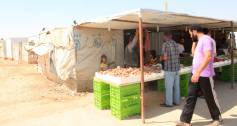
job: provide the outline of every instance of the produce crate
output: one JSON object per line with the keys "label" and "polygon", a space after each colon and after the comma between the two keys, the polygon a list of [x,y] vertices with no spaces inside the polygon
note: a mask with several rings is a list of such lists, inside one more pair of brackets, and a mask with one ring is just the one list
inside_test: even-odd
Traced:
{"label": "produce crate", "polygon": [[163,79],[161,79],[157,81],[157,83],[158,91],[163,92],[165,92],[165,80]]}
{"label": "produce crate", "polygon": [[111,109],[112,111],[112,115],[121,120],[124,119],[125,119],[131,116],[137,115],[141,113],[141,105],[139,104],[135,104],[137,105],[132,105],[132,106],[120,109]]}
{"label": "produce crate", "polygon": [[[220,73],[217,77],[219,80],[223,81],[227,81],[228,82],[232,81],[232,66],[230,65],[226,66],[223,66]],[[237,81],[237,64],[235,64],[234,67],[234,80]]]}
{"label": "produce crate", "polygon": [[98,94],[94,94],[94,98],[95,106],[100,109],[102,110],[105,109],[109,109],[110,107],[110,95],[104,95]]}
{"label": "produce crate", "polygon": [[180,64],[183,64],[185,66],[192,66],[192,62],[193,58],[191,57],[184,57],[186,58],[181,58],[180,60]]}
{"label": "produce crate", "polygon": [[190,78],[190,74],[182,74],[184,75],[180,75],[180,91],[181,95],[180,93],[181,97],[187,97],[188,95],[188,91]]}
{"label": "produce crate", "polygon": [[[190,76],[190,74],[183,74],[185,75],[180,75],[180,92],[182,97],[184,97],[188,96],[188,88]],[[157,84],[158,90],[158,91],[165,92],[165,80],[163,79],[159,80],[157,82],[158,86]]]}
{"label": "produce crate", "polygon": [[141,109],[140,100],[140,84],[131,84],[133,85],[123,86],[118,87],[116,86],[110,85],[110,103],[112,115],[119,119],[124,119],[129,117],[140,113],[140,107]]}
{"label": "produce crate", "polygon": [[96,107],[100,109],[109,109],[110,107],[110,85],[98,79],[94,79],[93,83],[94,97],[94,102]]}
{"label": "produce crate", "polygon": [[118,86],[110,85],[110,92],[111,96],[115,96],[119,95],[119,97],[124,97],[136,94],[140,94],[140,84],[130,84],[132,85],[122,86]]}
{"label": "produce crate", "polygon": [[132,95],[120,98],[112,96],[111,95],[111,99],[110,103],[111,101],[111,106],[112,106],[116,108],[121,108],[125,107],[125,108],[135,104],[140,104],[140,94],[134,94],[136,95]]}

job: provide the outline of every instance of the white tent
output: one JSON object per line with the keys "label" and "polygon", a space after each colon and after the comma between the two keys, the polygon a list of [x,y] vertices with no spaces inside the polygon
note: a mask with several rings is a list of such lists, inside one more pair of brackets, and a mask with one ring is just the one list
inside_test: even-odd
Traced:
{"label": "white tent", "polygon": [[24,37],[19,37],[21,38],[10,38],[11,44],[11,46],[12,58],[19,63],[23,61],[26,62],[28,62],[28,52],[23,49],[24,43],[25,45],[28,41],[28,38]]}
{"label": "white tent", "polygon": [[5,58],[6,57],[5,50],[5,40],[4,39],[0,39],[0,58]]}
{"label": "white tent", "polygon": [[[138,18],[140,15],[143,21],[143,27],[155,27],[159,26],[160,28],[165,27],[172,27],[179,26],[192,25],[194,24],[199,25],[203,25],[212,28],[226,28],[231,27],[231,22],[233,21],[219,19],[215,19],[206,17],[193,16],[191,15],[178,13],[170,12],[166,12],[157,10],[145,9],[139,9],[130,11],[118,14],[114,16],[95,20],[81,23],[78,25],[81,27],[99,28],[114,29],[132,29],[137,28]],[[237,22],[233,22],[233,26],[237,28]]]}

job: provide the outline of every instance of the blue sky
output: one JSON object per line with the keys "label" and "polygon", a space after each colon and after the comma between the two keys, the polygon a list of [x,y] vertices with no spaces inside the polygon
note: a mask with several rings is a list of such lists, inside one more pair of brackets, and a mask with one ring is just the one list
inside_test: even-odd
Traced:
{"label": "blue sky", "polygon": [[[0,5],[0,37],[14,37],[29,36],[35,34],[40,31],[43,27],[50,28],[61,26],[70,26],[74,20],[83,20],[103,17],[113,15],[120,12],[133,9],[142,8],[147,8],[151,9],[164,10],[164,0],[4,0],[6,1],[1,0]],[[168,0],[169,5],[168,9],[169,11],[178,12],[201,16],[205,16],[223,19],[237,20],[237,0]]]}

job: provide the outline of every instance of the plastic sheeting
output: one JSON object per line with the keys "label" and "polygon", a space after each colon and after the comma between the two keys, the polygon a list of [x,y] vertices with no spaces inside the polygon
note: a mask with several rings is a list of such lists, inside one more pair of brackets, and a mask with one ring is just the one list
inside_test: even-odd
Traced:
{"label": "plastic sheeting", "polygon": [[28,42],[28,38],[22,37],[23,38],[19,37],[21,38],[10,38],[11,42],[12,56],[14,60],[18,61],[19,64],[20,62],[24,61],[25,58],[24,57],[28,55],[28,52],[24,50],[24,47],[22,46]]}
{"label": "plastic sheeting", "polygon": [[50,52],[51,49],[52,51],[52,47],[48,44],[42,44],[38,46],[33,48],[32,51],[37,54],[37,55],[42,56]]}
{"label": "plastic sheeting", "polygon": [[77,49],[77,63],[76,67],[77,73],[77,79],[80,80],[92,80],[96,71],[99,71],[100,58],[102,54],[106,55],[108,59],[108,62],[112,62],[114,61],[116,66],[123,65],[124,59],[124,46],[123,31],[121,30],[113,30],[109,31],[106,29],[79,29],[74,32],[75,42]]}
{"label": "plastic sheeting", "polygon": [[[160,27],[171,27],[179,25],[191,25],[195,24],[204,25],[207,27],[221,28],[226,27],[230,27],[230,21],[226,20],[217,19],[205,17],[194,16],[186,14],[170,12],[156,10],[148,9],[139,9],[130,11],[118,14],[114,16],[106,18],[95,20],[82,23],[78,25],[83,27],[98,28],[108,28],[108,26],[112,29],[133,29],[137,28],[138,19],[138,15],[142,16],[143,23],[143,27],[157,27],[157,25]],[[237,22],[234,22],[234,27],[237,27]]]}
{"label": "plastic sheeting", "polygon": [[75,54],[75,50],[74,48],[72,49],[59,48],[55,48],[54,51],[54,55],[52,55],[49,57],[53,60],[55,69],[57,74],[61,80],[66,80],[70,77],[71,77],[75,76],[73,74],[75,67],[76,63]]}
{"label": "plastic sheeting", "polygon": [[4,52],[5,58],[9,59],[13,59],[12,45],[12,43],[10,39],[6,39],[5,42],[5,46],[4,44],[5,47]]}
{"label": "plastic sheeting", "polygon": [[49,35],[42,35],[40,41],[42,43],[49,43],[53,46],[52,50],[51,48],[46,46],[47,44],[42,45],[39,50],[33,49],[37,54],[42,55],[48,53],[49,55],[50,68],[46,68],[51,70],[51,68],[55,70],[55,74],[62,80],[67,80],[73,78],[76,80],[78,85],[82,85],[85,87],[91,88],[91,81],[94,76],[95,72],[99,70],[100,58],[103,53],[108,57],[108,62],[115,62],[115,66],[123,65],[124,57],[124,49],[123,30],[113,30],[109,31],[104,29],[76,29],[72,30],[72,28],[68,28],[62,29],[55,29],[51,31]]}
{"label": "plastic sheeting", "polygon": [[5,41],[4,40],[0,40],[0,56],[1,58],[5,58],[5,54],[6,56],[5,51]]}
{"label": "plastic sheeting", "polygon": [[70,77],[73,72],[75,68],[76,63],[75,54],[75,48],[74,44],[72,27],[68,28],[56,28],[48,32],[44,33],[42,33],[39,37],[39,45],[32,50],[38,55],[43,56],[47,54],[50,56],[48,56],[49,60],[45,61],[50,65],[47,68],[50,72],[55,74],[62,80],[66,80]]}
{"label": "plastic sheeting", "polygon": [[50,40],[56,48],[57,47],[63,47],[69,49],[75,48],[74,47],[73,32],[72,28],[55,28],[55,29],[51,31],[49,35],[51,40]]}

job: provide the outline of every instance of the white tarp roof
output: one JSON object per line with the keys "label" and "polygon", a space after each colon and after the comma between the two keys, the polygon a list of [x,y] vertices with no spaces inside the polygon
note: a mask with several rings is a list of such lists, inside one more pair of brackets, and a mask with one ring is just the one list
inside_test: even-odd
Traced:
{"label": "white tarp roof", "polygon": [[33,48],[32,51],[36,53],[36,54],[41,56],[46,54],[49,53],[52,47],[48,44],[42,44],[38,46]]}
{"label": "white tarp roof", "polygon": [[[122,13],[119,14],[114,16],[96,20],[92,21],[84,22],[79,24],[79,27],[100,28],[122,29],[133,29],[137,27],[138,19],[138,15],[140,14],[142,18],[144,27],[157,27],[157,25],[160,27],[167,27],[187,25],[203,25],[209,27],[215,28],[219,28],[230,27],[231,25],[231,21],[218,19],[209,18],[205,17],[193,16],[185,14],[169,12],[159,11],[160,10],[142,9],[136,9],[138,10],[134,10]],[[234,23],[234,27],[237,27],[237,23],[235,21]]]}

